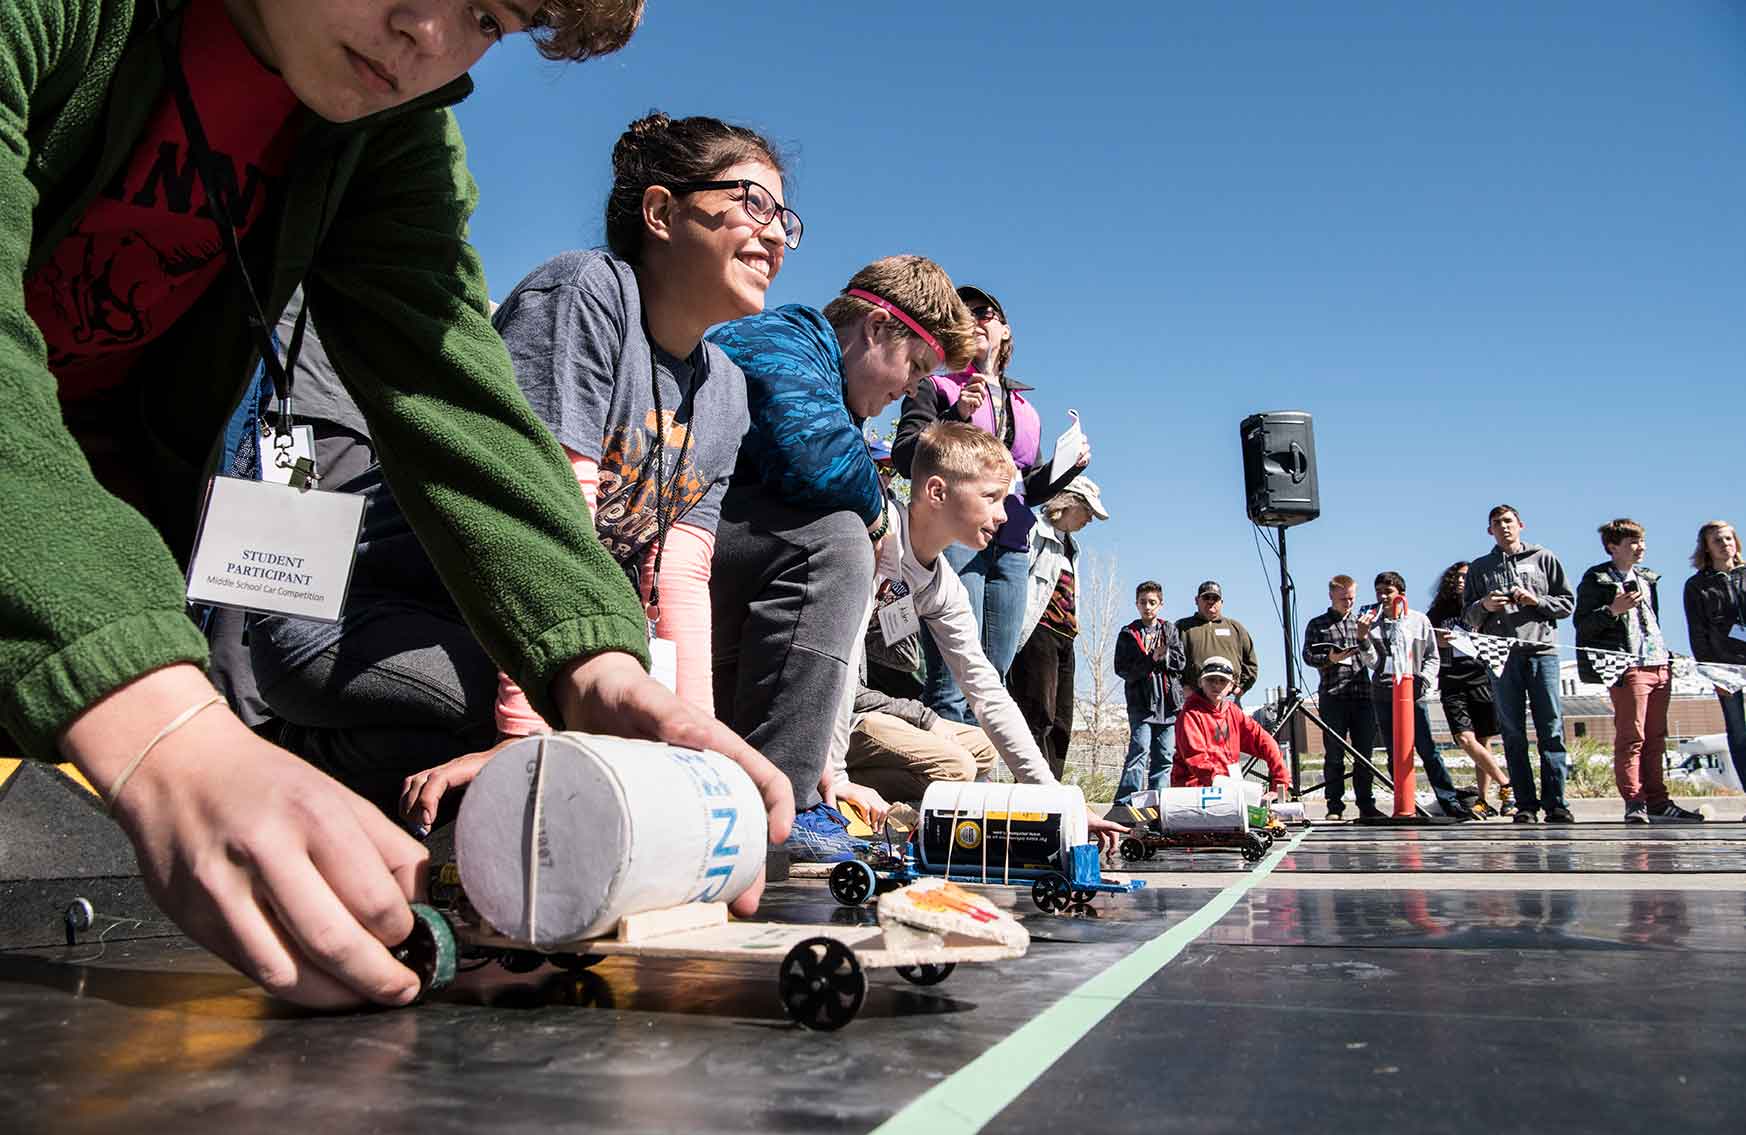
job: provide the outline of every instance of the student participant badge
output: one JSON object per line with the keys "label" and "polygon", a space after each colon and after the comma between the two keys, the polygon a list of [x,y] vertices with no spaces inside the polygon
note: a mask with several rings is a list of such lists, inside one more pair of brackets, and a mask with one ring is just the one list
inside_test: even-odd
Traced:
{"label": "student participant badge", "polygon": [[187,598],[192,602],[329,622],[338,621],[349,586],[366,499],[361,495],[305,489],[267,482],[220,476],[213,479],[188,575]]}
{"label": "student participant badge", "polygon": [[876,594],[876,615],[883,642],[889,648],[920,630],[920,622],[914,599],[907,584],[900,580],[886,579],[881,582]]}

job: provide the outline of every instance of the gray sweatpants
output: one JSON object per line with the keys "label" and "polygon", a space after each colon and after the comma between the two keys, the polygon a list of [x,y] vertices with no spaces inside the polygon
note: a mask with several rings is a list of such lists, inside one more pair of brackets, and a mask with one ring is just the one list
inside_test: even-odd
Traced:
{"label": "gray sweatpants", "polygon": [[735,484],[724,497],[711,575],[713,679],[717,715],[790,777],[798,809],[818,803],[818,783],[828,760],[841,702],[852,689],[849,659],[865,628],[864,613],[872,585],[873,555],[865,524],[852,511],[821,513],[792,508],[759,485]]}

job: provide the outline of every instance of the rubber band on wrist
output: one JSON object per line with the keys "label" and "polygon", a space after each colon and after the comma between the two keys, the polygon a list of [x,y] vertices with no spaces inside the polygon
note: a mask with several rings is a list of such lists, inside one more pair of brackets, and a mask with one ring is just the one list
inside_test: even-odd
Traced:
{"label": "rubber band on wrist", "polygon": [[225,700],[222,695],[215,694],[209,698],[185,710],[162,728],[126,766],[111,786],[104,812],[112,816],[121,791],[134,773],[159,744],[171,734],[185,725],[204,710]]}
{"label": "rubber band on wrist", "polygon": [[942,347],[936,338],[922,327],[919,322],[891,301],[863,289],[848,289],[843,294],[866,301],[890,313],[931,348],[941,362],[945,362],[945,354]]}

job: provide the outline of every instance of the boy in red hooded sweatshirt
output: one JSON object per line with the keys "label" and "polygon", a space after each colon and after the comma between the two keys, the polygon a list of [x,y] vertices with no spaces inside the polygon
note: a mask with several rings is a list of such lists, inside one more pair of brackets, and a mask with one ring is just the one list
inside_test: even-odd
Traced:
{"label": "boy in red hooded sweatshirt", "polygon": [[1260,757],[1268,763],[1272,789],[1264,799],[1285,799],[1289,786],[1289,774],[1279,748],[1273,738],[1227,696],[1236,680],[1232,662],[1221,656],[1211,656],[1202,665],[1197,689],[1190,693],[1176,724],[1176,756],[1171,768],[1171,783],[1174,787],[1211,785],[1216,776],[1229,775],[1242,756]]}

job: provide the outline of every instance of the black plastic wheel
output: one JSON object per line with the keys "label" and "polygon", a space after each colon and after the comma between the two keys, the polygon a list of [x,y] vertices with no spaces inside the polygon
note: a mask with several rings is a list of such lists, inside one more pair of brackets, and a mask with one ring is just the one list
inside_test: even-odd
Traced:
{"label": "black plastic wheel", "polygon": [[1038,878],[1033,885],[1033,900],[1040,909],[1046,912],[1056,913],[1066,910],[1072,902],[1072,890],[1067,879],[1061,875],[1052,873]]}
{"label": "black plastic wheel", "polygon": [[1137,861],[1147,858],[1146,847],[1143,841],[1135,837],[1126,837],[1121,842],[1119,846],[1120,853],[1124,859]]}
{"label": "black plastic wheel", "polygon": [[841,904],[847,906],[861,906],[875,893],[879,881],[871,865],[859,860],[850,860],[837,864],[831,871],[828,882],[831,894]]}
{"label": "black plastic wheel", "polygon": [[496,960],[501,967],[511,973],[520,974],[530,973],[538,969],[548,961],[548,955],[529,950],[503,950],[498,955]]}
{"label": "black plastic wheel", "polygon": [[1262,859],[1266,853],[1266,847],[1256,836],[1250,835],[1245,838],[1241,846],[1242,858],[1248,862],[1256,862]]}
{"label": "black plastic wheel", "polygon": [[1153,845],[1149,843],[1145,847],[1144,859],[1149,861],[1154,859],[1157,854],[1157,848]]}
{"label": "black plastic wheel", "polygon": [[956,963],[924,964],[917,966],[896,966],[896,972],[906,980],[919,986],[930,986],[945,981],[954,970]]}
{"label": "black plastic wheel", "polygon": [[580,973],[585,971],[605,960],[605,956],[597,954],[557,953],[549,956],[549,960],[555,965],[564,970],[571,973]]}
{"label": "black plastic wheel", "polygon": [[458,951],[453,931],[447,919],[435,909],[425,904],[415,903],[411,907],[416,921],[412,933],[391,951],[394,958],[417,974],[420,980],[419,999],[452,983],[456,973]]}
{"label": "black plastic wheel", "polygon": [[866,976],[852,950],[836,939],[819,937],[805,940],[793,947],[784,958],[779,975],[779,991],[784,1010],[789,1018],[810,1029],[824,1031],[839,1029],[853,1020],[864,1002],[867,989]]}
{"label": "black plastic wheel", "polygon": [[1070,896],[1072,906],[1088,906],[1093,902],[1096,896],[1096,891],[1080,889],[1074,889]]}

